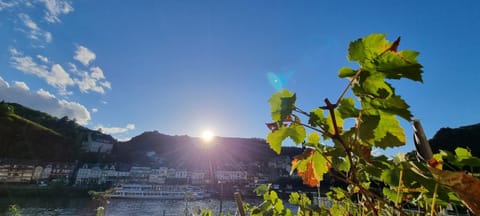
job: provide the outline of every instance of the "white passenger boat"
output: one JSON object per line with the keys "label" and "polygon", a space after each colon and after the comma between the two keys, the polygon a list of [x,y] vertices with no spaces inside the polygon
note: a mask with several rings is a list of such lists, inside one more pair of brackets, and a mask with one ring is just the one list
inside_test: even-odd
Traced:
{"label": "white passenger boat", "polygon": [[204,191],[199,187],[188,185],[167,185],[145,184],[123,184],[112,188],[108,194],[109,197],[114,198],[129,198],[152,199],[165,199],[178,200],[185,199],[192,200],[208,198],[210,197],[210,194]]}

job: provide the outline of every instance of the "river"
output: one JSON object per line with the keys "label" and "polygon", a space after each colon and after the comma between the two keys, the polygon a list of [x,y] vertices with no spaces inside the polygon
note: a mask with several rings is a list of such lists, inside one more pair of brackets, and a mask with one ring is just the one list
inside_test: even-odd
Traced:
{"label": "river", "polygon": [[[9,210],[10,205],[15,204],[19,210],[19,213],[23,216],[28,216],[32,215],[39,216],[95,216],[97,207],[103,204],[99,202],[88,198],[43,197],[0,197],[0,215],[10,215]],[[108,204],[104,204],[107,216],[130,216],[132,215],[139,216],[146,215],[144,216],[156,215],[160,216],[185,215],[185,201],[181,200],[151,200],[129,199],[112,199]],[[218,215],[219,211],[220,201],[216,199],[204,199],[206,200],[191,201],[187,203],[187,208],[191,211],[201,208],[210,208],[214,213],[214,215]],[[236,205],[233,199],[231,200],[223,201],[223,207],[222,209],[224,213],[232,213],[234,216],[237,211]],[[258,202],[258,200],[250,201],[247,202]]]}

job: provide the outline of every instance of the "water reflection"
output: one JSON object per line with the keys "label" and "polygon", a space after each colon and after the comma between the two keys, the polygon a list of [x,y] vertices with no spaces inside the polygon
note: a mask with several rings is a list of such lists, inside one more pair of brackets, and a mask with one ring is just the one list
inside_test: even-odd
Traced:
{"label": "water reflection", "polygon": [[[32,197],[11,197],[7,198],[3,197],[0,200],[0,215],[8,215],[8,207],[12,204],[16,204],[23,216],[35,215],[44,216],[75,216],[79,215],[92,216],[96,215],[96,209],[100,204],[99,202],[86,198]],[[105,205],[106,215],[110,216],[151,215],[167,216],[174,215],[185,215],[186,202],[179,200],[149,200],[127,199],[114,199]],[[187,207],[188,210],[207,208],[211,209],[215,214],[219,212],[219,200],[207,199],[209,200],[200,200],[188,202]],[[236,213],[236,203],[232,200],[223,202],[223,213]],[[252,203],[257,201],[248,201]]]}

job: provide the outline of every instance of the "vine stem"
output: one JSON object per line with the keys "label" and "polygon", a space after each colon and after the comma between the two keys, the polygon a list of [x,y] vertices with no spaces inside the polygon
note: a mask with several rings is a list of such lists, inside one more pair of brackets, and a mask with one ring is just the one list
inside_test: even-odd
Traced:
{"label": "vine stem", "polygon": [[359,77],[363,70],[361,69],[359,69],[359,70],[355,75],[350,81],[343,91],[342,92],[338,98],[335,104],[336,105],[338,105],[339,104],[341,100],[349,89],[353,84],[354,81]]}
{"label": "vine stem", "polygon": [[432,201],[431,210],[431,214],[429,215],[434,216],[435,211],[435,207],[437,194],[438,187],[438,183],[435,184],[435,185],[433,197]]}
{"label": "vine stem", "polygon": [[401,192],[403,185],[403,169],[401,169],[400,172],[399,180],[399,184],[397,190],[397,195],[395,205],[398,209],[399,207],[399,201],[401,193]]}

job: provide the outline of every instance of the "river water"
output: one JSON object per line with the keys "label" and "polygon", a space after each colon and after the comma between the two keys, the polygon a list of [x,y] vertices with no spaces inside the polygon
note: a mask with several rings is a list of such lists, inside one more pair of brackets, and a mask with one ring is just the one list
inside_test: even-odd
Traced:
{"label": "river water", "polygon": [[[144,215],[147,216],[154,215],[162,216],[185,215],[186,202],[182,200],[151,200],[129,199],[112,199],[107,203],[103,203],[87,198],[44,197],[0,197],[0,215],[11,215],[9,211],[9,206],[15,204],[21,215],[26,216],[34,215],[37,216],[85,216],[96,215],[96,208],[102,205],[105,206],[105,213],[109,216],[132,216],[130,215],[140,216]],[[187,209],[191,212],[197,209],[207,208],[212,210],[215,216],[219,214],[220,201],[216,199],[204,199],[206,200],[191,201],[187,203]],[[234,215],[237,211],[235,202],[232,200],[223,200],[222,211],[225,213],[230,213]],[[250,203],[258,203],[260,200],[246,200]]]}

